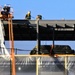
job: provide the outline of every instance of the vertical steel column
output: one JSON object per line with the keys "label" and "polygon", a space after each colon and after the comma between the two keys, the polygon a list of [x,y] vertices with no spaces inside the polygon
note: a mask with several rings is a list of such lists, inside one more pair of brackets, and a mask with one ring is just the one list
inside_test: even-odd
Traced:
{"label": "vertical steel column", "polygon": [[36,56],[36,75],[39,75],[39,71],[38,73],[39,69],[38,66],[39,60]]}
{"label": "vertical steel column", "polygon": [[65,56],[65,75],[68,75],[68,64],[67,66],[68,62],[68,56]]}
{"label": "vertical steel column", "polygon": [[40,52],[40,40],[39,29],[39,20],[37,18],[37,54],[41,53]]}
{"label": "vertical steel column", "polygon": [[54,40],[55,34],[54,31],[55,33],[55,28],[53,28],[53,49],[54,47]]}
{"label": "vertical steel column", "polygon": [[53,26],[53,33],[52,40],[53,38],[52,45],[50,52],[50,55],[54,54],[53,53],[53,51],[52,51],[54,48],[54,39],[55,35],[54,31],[55,33],[55,28]]}

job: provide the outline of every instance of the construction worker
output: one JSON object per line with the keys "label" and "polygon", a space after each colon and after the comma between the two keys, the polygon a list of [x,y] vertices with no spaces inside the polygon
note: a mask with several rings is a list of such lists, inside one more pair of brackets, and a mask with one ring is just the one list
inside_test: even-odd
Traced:
{"label": "construction worker", "polygon": [[42,20],[42,15],[37,15],[36,19],[41,20]]}
{"label": "construction worker", "polygon": [[10,12],[10,5],[7,5],[5,4],[1,12],[2,16],[3,15],[9,16],[8,15]]}
{"label": "construction worker", "polygon": [[25,17],[26,20],[30,20],[31,18],[31,11],[28,11],[28,12]]}

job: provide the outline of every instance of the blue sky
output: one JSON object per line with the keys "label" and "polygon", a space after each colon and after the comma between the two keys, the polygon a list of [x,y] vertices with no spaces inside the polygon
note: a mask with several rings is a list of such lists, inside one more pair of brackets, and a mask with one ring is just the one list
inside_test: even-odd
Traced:
{"label": "blue sky", "polygon": [[30,10],[32,14],[33,17],[36,17],[37,14],[42,14],[45,20],[46,19],[59,19],[63,18],[68,19],[75,19],[75,15],[74,17],[75,13],[75,0],[1,0],[0,5],[4,6],[2,5],[6,4],[10,4],[14,9],[14,17],[20,19],[20,18],[23,19],[28,10],[29,11]]}
{"label": "blue sky", "polygon": [[[11,6],[12,8],[13,6],[14,12],[14,19],[24,19],[25,15],[27,12],[27,11],[31,11],[32,17],[35,17],[31,19],[35,19],[38,14],[40,14],[44,17],[42,18],[48,20],[56,19],[60,19],[64,18],[65,20],[68,19],[75,19],[75,0],[1,0],[0,5],[4,6],[2,5],[6,4],[10,4]],[[17,42],[19,43],[15,42],[15,47],[25,49],[29,48],[28,49],[34,48],[33,47],[35,46],[36,42],[23,41],[21,42]],[[75,49],[75,45],[74,47],[75,41],[69,41],[71,42],[67,41],[63,42],[59,41],[61,42],[54,42],[57,44],[68,44],[74,49]],[[46,41],[48,42],[43,41],[45,42],[42,42],[42,44],[51,44],[53,43]],[[7,41],[6,44],[7,46]]]}

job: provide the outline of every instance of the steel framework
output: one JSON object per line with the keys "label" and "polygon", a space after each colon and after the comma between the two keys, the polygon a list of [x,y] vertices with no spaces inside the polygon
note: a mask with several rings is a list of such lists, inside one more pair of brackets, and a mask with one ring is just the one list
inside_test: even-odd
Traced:
{"label": "steel framework", "polygon": [[[72,40],[70,41],[75,40],[75,20],[39,20],[39,30],[40,40],[53,40],[53,35],[54,37],[54,40],[60,40],[58,41],[63,40]],[[12,20],[13,28],[14,36],[14,40],[18,40],[16,41],[20,40],[24,40],[22,41],[27,40],[36,40],[37,38],[37,21],[35,20],[27,20],[19,19],[21,20],[17,19],[13,19],[15,20]],[[7,28],[8,30],[7,22],[6,21],[2,22],[4,23],[4,25],[6,33],[4,34],[6,34],[5,39],[8,40],[8,33]],[[54,35],[53,34],[54,31]]]}

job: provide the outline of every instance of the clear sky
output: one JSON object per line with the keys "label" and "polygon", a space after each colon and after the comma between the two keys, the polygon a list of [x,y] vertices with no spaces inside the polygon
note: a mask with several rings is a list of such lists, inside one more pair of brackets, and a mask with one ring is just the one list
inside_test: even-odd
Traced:
{"label": "clear sky", "polygon": [[46,19],[59,19],[63,18],[68,19],[75,19],[75,0],[1,0],[0,3],[0,5],[4,6],[2,5],[6,4],[10,4],[14,9],[14,17],[20,19],[20,18],[23,19],[28,10],[29,11],[30,10],[32,14],[33,17],[36,17],[37,14],[42,14],[45,20]]}
{"label": "clear sky", "polygon": [[[25,15],[28,11],[31,11],[32,17],[32,19],[35,19],[38,14],[40,14],[44,17],[42,18],[48,20],[56,19],[60,19],[64,18],[65,20],[68,19],[75,19],[75,0],[1,0],[0,3],[0,5],[4,6],[4,4],[10,4],[11,6],[12,8],[13,6],[14,12],[14,19],[24,19]],[[28,49],[34,48],[33,47],[35,46],[36,42],[23,41],[20,43],[21,42],[17,42],[19,43],[15,42],[15,47],[25,49],[29,48]],[[59,41],[61,42],[56,42],[56,44],[68,44],[74,49],[75,49],[75,45],[74,47],[75,44],[75,41],[69,41],[71,42],[67,41],[63,42]],[[42,42],[42,44],[51,44],[51,42]]]}

